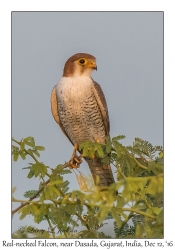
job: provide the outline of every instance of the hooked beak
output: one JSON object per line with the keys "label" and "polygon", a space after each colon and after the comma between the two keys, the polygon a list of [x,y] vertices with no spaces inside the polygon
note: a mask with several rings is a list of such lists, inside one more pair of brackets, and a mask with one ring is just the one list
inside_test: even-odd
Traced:
{"label": "hooked beak", "polygon": [[88,67],[92,69],[97,71],[97,67],[96,62],[92,61],[88,64]]}

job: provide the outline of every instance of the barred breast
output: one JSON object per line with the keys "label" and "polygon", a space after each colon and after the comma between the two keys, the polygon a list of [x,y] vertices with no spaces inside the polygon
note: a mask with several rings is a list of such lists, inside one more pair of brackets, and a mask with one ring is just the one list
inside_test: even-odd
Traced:
{"label": "barred breast", "polygon": [[104,141],[105,134],[105,130],[101,112],[94,95],[92,89],[92,85],[93,83],[91,78],[87,77],[62,77],[60,81],[56,87],[57,94],[59,115],[61,123],[63,127],[73,144],[79,144],[86,140],[92,140],[90,141],[98,140],[102,142]]}

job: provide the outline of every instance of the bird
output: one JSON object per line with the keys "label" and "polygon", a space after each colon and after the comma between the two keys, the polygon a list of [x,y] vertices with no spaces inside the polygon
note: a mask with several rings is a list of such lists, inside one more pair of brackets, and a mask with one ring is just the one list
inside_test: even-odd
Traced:
{"label": "bird", "polygon": [[[52,90],[51,97],[51,110],[53,117],[60,127],[62,131],[69,140],[75,147],[75,151],[80,144],[87,140],[94,142],[104,143],[106,136],[109,136],[110,128],[108,109],[105,97],[100,85],[92,79],[92,72],[97,69],[96,59],[94,56],[87,53],[76,53],[66,61],[63,70],[63,74],[61,78]],[[115,182],[110,165],[103,163],[101,158],[96,158],[84,157],[90,169],[95,185],[101,188],[108,187]]]}

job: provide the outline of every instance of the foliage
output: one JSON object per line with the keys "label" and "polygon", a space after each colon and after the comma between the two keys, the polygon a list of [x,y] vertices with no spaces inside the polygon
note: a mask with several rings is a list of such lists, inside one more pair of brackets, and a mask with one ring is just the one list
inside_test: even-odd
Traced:
{"label": "foliage", "polygon": [[100,191],[99,187],[95,187],[92,182],[81,173],[78,177],[80,182],[85,184],[87,188],[85,193],[84,189],[69,191],[69,182],[65,179],[65,175],[74,173],[68,169],[69,163],[57,166],[53,169],[38,160],[40,155],[38,151],[44,150],[44,147],[35,145],[35,141],[33,137],[28,137],[18,141],[13,138],[12,153],[14,162],[20,157],[25,160],[27,155],[31,157],[34,162],[29,164],[27,178],[39,178],[38,190],[29,190],[24,192],[24,198],[29,198],[19,200],[14,197],[14,191],[12,201],[22,203],[19,207],[11,213],[20,213],[20,220],[29,215],[33,217],[34,222],[40,224],[42,220],[47,222],[49,230],[41,230],[36,228],[32,230],[32,226],[26,226],[23,231],[17,231],[13,233],[13,238],[28,238],[26,237],[49,238],[109,238],[113,236],[104,234],[104,231],[106,222],[112,221],[114,226],[114,233],[116,238],[163,238],[163,151],[162,147],[158,146],[153,147],[148,141],[136,138],[132,146],[125,146],[120,142],[125,136],[118,136],[111,139],[106,137],[106,144],[101,144],[94,142],[86,141],[79,146],[80,153],[87,157],[98,157],[103,158],[103,162],[116,166],[116,177],[117,181],[104,191]]}

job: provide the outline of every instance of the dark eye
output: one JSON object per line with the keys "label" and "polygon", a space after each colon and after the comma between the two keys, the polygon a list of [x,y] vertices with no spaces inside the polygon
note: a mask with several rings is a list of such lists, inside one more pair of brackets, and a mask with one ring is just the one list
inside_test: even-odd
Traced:
{"label": "dark eye", "polygon": [[85,62],[85,60],[84,59],[80,59],[79,62],[80,64],[84,64]]}

